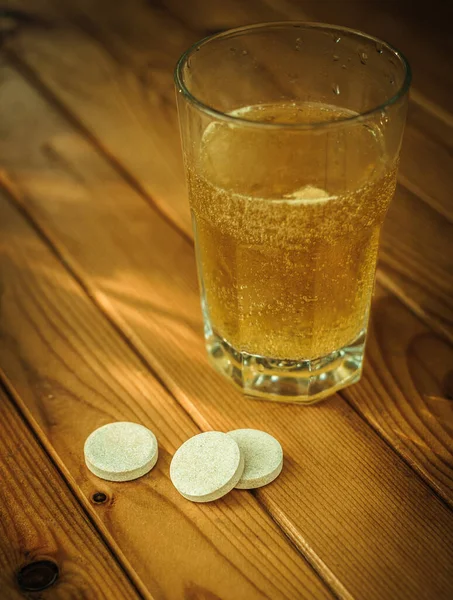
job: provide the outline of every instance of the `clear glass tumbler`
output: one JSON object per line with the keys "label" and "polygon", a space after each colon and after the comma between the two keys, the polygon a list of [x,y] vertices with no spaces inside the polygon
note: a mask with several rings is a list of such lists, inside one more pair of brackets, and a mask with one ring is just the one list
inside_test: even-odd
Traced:
{"label": "clear glass tumbler", "polygon": [[175,74],[183,150],[193,224],[207,348],[212,364],[251,396],[310,404],[360,379],[381,227],[394,190],[411,76],[408,63],[400,53],[385,42],[353,30],[323,24],[286,22],[243,27],[207,38],[194,45],[179,59]]}

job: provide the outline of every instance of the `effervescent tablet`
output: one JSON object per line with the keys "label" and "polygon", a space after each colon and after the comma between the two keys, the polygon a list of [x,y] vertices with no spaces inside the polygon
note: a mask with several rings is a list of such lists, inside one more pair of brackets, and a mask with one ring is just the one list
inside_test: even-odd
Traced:
{"label": "effervescent tablet", "polygon": [[100,478],[111,481],[122,482],[133,480],[149,472],[157,462],[158,454],[158,446],[156,438],[152,431],[142,425],[131,422],[115,422],[103,426],[92,432],[85,442],[84,451],[86,465],[90,471]]}
{"label": "effervescent tablet", "polygon": [[229,432],[228,435],[236,441],[244,458],[244,470],[242,475],[235,488],[244,489],[254,489],[265,485],[273,481],[280,474],[283,464],[283,451],[281,445],[274,437],[267,433],[259,430],[251,429],[240,429]]}
{"label": "effervescent tablet", "polygon": [[170,466],[170,477],[173,484],[182,496],[189,500],[196,502],[206,502],[216,500],[224,496],[236,486],[242,474],[244,467],[244,460],[237,444],[233,437],[221,432],[209,431],[197,435],[189,439],[176,451]]}

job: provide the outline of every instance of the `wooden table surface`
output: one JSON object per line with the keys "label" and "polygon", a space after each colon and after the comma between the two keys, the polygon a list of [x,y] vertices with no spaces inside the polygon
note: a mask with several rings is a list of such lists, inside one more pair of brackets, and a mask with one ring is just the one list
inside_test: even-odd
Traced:
{"label": "wooden table surface", "polygon": [[[120,599],[124,598],[253,599],[257,598],[436,599],[453,598],[453,198],[453,116],[451,99],[452,11],[448,2],[431,2],[418,9],[413,2],[258,0],[13,0],[1,3],[0,120],[0,263],[0,598]],[[188,205],[184,183],[172,78],[173,64],[184,49],[206,34],[247,23],[284,19],[316,20],[352,26],[384,38],[401,48],[412,63],[414,78],[397,191],[384,228],[363,381],[310,408],[249,401],[208,366],[205,354]],[[204,505],[190,503],[177,494],[169,479],[169,462],[178,445],[202,430],[256,427],[272,433],[283,443],[286,465],[274,484],[252,492],[235,491],[220,501]],[[160,460],[150,476],[123,485],[97,479],[84,467],[83,442],[93,429],[115,420],[132,420],[153,428],[160,442]],[[50,582],[58,567],[57,581],[41,593],[20,591],[17,574],[28,565],[19,578],[23,587],[36,590]]]}

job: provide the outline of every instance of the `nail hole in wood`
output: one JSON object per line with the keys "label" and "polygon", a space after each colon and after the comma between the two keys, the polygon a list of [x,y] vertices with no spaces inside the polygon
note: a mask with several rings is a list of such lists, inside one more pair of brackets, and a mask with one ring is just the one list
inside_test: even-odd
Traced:
{"label": "nail hole in wood", "polygon": [[92,501],[96,504],[101,504],[106,502],[107,500],[107,496],[105,493],[101,492],[95,492],[92,497]]}
{"label": "nail hole in wood", "polygon": [[59,570],[58,566],[55,562],[48,560],[41,560],[26,565],[19,570],[17,577],[17,582],[22,591],[37,592],[47,589],[52,586],[57,580],[59,576]]}

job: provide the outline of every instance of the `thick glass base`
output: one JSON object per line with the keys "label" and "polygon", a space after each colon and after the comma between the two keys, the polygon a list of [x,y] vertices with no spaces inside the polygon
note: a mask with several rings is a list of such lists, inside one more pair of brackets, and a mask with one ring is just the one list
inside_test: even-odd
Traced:
{"label": "thick glass base", "polygon": [[364,330],[355,340],[346,346],[326,356],[311,360],[284,360],[268,358],[237,351],[225,340],[213,332],[207,332],[206,341],[209,358],[214,367],[242,389],[245,394],[273,401],[312,404],[332,394],[338,390],[359,381],[361,375],[366,334]]}

